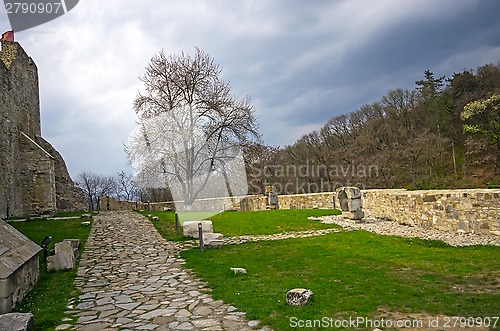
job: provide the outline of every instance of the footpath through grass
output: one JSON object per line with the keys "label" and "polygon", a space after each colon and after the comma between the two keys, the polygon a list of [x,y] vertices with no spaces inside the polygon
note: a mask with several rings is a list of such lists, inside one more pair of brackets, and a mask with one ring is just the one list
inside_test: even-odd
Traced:
{"label": "footpath through grass", "polygon": [[[76,269],[51,272],[46,272],[46,264],[43,258],[43,252],[40,252],[40,279],[35,287],[15,309],[18,312],[32,312],[35,319],[35,330],[53,330],[57,325],[61,324],[61,319],[65,316],[63,312],[67,310],[68,300],[77,294],[74,288],[73,283],[76,276]],[[47,236],[53,236],[49,249],[53,249],[55,243],[63,241],[65,239],[80,239],[81,243],[80,250],[82,252],[88,236],[90,232],[91,226],[81,226],[81,219],[71,219],[67,220],[29,220],[22,222],[11,222],[10,224],[36,243],[41,244],[42,240]],[[58,214],[57,217],[80,216],[83,213],[72,213],[70,214]]]}
{"label": "footpath through grass", "polygon": [[[315,209],[310,210],[270,210],[250,212],[228,211],[206,218],[212,221],[214,232],[221,233],[226,237],[245,235],[266,235],[287,232],[292,232],[330,228],[337,226],[323,224],[309,220],[308,217],[313,216],[315,217],[340,214],[339,210]],[[157,216],[160,220],[152,222],[160,234],[167,240],[185,240],[182,236],[182,229],[180,226],[178,235],[175,231],[175,213],[171,211],[145,211],[139,212],[145,216],[149,215]]]}
{"label": "footpath through grass", "polygon": [[[300,321],[329,319],[333,321],[361,317],[379,319],[387,312],[399,314],[419,313],[428,316],[444,315],[466,317],[490,317],[499,316],[500,288],[500,247],[480,246],[460,248],[452,247],[440,242],[384,236],[362,231],[348,231],[319,237],[230,245],[220,249],[200,252],[198,248],[181,253],[187,262],[186,267],[190,268],[201,278],[207,281],[215,299],[221,299],[247,313],[248,319],[257,319],[277,330],[290,330],[299,326]],[[304,214],[314,215],[315,210],[305,211],[273,211],[267,215],[279,217],[271,227],[265,212],[255,212],[254,215],[236,212],[223,214],[214,219],[214,230],[232,235],[241,234],[267,234],[274,231],[280,232],[303,227],[297,219],[302,219]],[[296,288],[311,288],[315,296],[306,307],[293,307],[285,305],[285,294],[289,289]],[[234,275],[230,270],[231,266],[247,268],[248,275]],[[309,228],[319,226],[318,222],[308,220]],[[318,324],[317,328],[306,328],[318,330],[325,329],[325,324]]]}

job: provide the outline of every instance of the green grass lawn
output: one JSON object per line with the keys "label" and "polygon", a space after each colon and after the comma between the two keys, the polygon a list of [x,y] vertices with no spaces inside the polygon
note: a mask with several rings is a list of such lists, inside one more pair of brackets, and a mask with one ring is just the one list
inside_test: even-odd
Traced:
{"label": "green grass lawn", "polygon": [[[290,318],[312,320],[324,318],[343,319],[361,317],[378,318],[383,312],[410,313],[471,317],[499,316],[500,288],[500,247],[478,246],[462,248],[452,247],[440,242],[384,236],[362,231],[348,231],[319,237],[230,245],[220,249],[201,252],[196,248],[182,253],[187,262],[186,267],[191,268],[201,278],[207,281],[214,297],[245,311],[249,319],[257,319],[277,330],[291,330]],[[233,235],[247,233],[266,233],[301,228],[299,219],[305,214],[318,211],[282,211],[246,213],[224,213],[214,218],[214,228],[218,231]],[[285,294],[289,290],[296,287],[313,289],[314,298],[306,307],[293,307],[285,305]],[[235,275],[230,271],[231,267],[247,268],[248,275]],[[267,217],[276,215],[275,225],[269,226]],[[318,226],[318,222],[308,221],[313,226]]]}
{"label": "green grass lawn", "polygon": [[167,240],[173,240],[178,241],[185,240],[182,235],[182,228],[179,223],[179,232],[177,235],[175,228],[175,213],[172,211],[140,211],[139,213],[145,216],[149,215],[158,217],[159,221],[151,221],[159,233]]}
{"label": "green grass lawn", "polygon": [[[46,264],[43,258],[43,252],[40,252],[40,279],[35,287],[15,309],[18,312],[32,312],[35,318],[36,330],[53,330],[56,326],[60,324],[68,305],[68,300],[76,295],[73,283],[76,276],[76,269],[51,272],[46,272]],[[49,235],[53,238],[51,243],[48,249],[53,249],[55,243],[68,239],[80,239],[81,242],[80,251],[82,251],[91,228],[90,226],[81,226],[81,220],[77,219],[73,220],[30,220],[23,222],[11,222],[10,224],[16,228],[37,244],[40,244],[45,237]],[[68,215],[57,215],[61,217],[81,215],[83,213],[75,214]]]}
{"label": "green grass lawn", "polygon": [[317,221],[312,221],[307,218],[314,215],[314,217],[341,214],[338,210],[317,209],[305,210],[269,210],[249,212],[238,212],[230,211],[219,214],[210,218],[213,222],[214,232],[218,232],[227,237],[243,235],[267,235],[286,232],[290,232],[325,229],[327,228],[336,227],[336,225],[330,225],[323,224]]}
{"label": "green grass lawn", "polygon": [[[270,210],[251,212],[245,212],[227,211],[207,218],[213,222],[214,232],[222,233],[226,237],[245,235],[265,235],[295,231],[316,230],[334,227],[337,225],[326,225],[316,221],[309,220],[308,217],[313,216],[322,216],[340,214],[338,210],[314,209],[310,210]],[[160,220],[153,223],[157,230],[166,240],[183,240],[181,227],[179,227],[179,235],[175,231],[175,213],[171,211],[145,211],[140,213],[146,216],[147,215],[157,216]]]}

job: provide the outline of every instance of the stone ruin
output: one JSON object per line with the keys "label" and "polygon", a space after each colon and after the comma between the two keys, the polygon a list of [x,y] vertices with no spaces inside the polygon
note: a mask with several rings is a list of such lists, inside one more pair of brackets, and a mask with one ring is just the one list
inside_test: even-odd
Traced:
{"label": "stone ruin", "polygon": [[39,279],[39,261],[38,254],[42,248],[34,243],[14,228],[0,219],[0,314],[8,313],[16,306],[33,287]]}
{"label": "stone ruin", "polygon": [[279,209],[278,198],[278,194],[275,186],[271,186],[267,185],[265,189],[266,205],[266,209]]}
{"label": "stone ruin", "polygon": [[302,306],[306,305],[313,296],[313,294],[312,290],[308,289],[300,288],[296,288],[291,290],[286,293],[286,301],[287,305],[294,306]]}
{"label": "stone ruin", "polygon": [[77,188],[69,175],[63,158],[41,135],[38,70],[34,62],[17,42],[2,41],[0,53],[0,314],[8,313],[33,287],[39,279],[39,259],[38,254],[41,248],[8,224],[1,220],[17,216],[48,215],[63,211],[87,210],[87,207],[82,189]]}
{"label": "stone ruin", "polygon": [[339,208],[342,212],[342,216],[349,219],[354,220],[360,220],[364,218],[364,213],[362,209],[361,192],[359,188],[355,187],[341,187],[336,190],[336,193],[334,199],[334,208]]}
{"label": "stone ruin", "polygon": [[202,226],[202,232],[203,240],[205,247],[210,248],[216,248],[224,246],[223,234],[219,233],[214,233],[213,228],[212,221],[206,220],[201,221],[186,221],[182,223],[183,236],[191,238],[199,238],[199,224],[203,225]]}
{"label": "stone ruin", "polygon": [[47,257],[47,270],[50,271],[69,269],[74,268],[80,254],[79,248],[80,246],[80,240],[76,239],[66,239],[61,242],[55,244],[54,254]]}
{"label": "stone ruin", "polygon": [[87,208],[82,190],[78,189],[73,182],[68,173],[64,160],[54,147],[41,136],[39,86],[37,67],[34,62],[17,42],[2,41],[0,55],[0,219],[18,216],[52,214],[59,211],[85,210]]}

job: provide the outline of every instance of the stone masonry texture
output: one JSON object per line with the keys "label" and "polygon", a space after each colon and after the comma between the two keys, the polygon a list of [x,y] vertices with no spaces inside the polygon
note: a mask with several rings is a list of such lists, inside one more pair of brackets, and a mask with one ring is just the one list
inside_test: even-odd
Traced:
{"label": "stone masonry texture", "polygon": [[[482,233],[500,236],[500,189],[460,189],[438,190],[424,190],[408,191],[404,189],[375,189],[371,190],[361,190],[361,199],[362,209],[366,217],[392,221],[401,224],[426,229],[431,229],[459,233]],[[324,192],[307,194],[283,195],[278,196],[278,203],[279,209],[307,209],[322,208],[326,209],[341,208],[335,192]],[[214,205],[223,205],[231,209],[249,211],[266,209],[266,197],[262,195],[251,195],[242,197],[217,198],[222,201]],[[171,210],[180,204],[171,202],[157,202],[155,203],[128,203],[128,209],[159,210]],[[196,201],[197,207],[202,207],[213,204],[214,199],[200,199]],[[121,207],[126,208],[127,203],[122,202]]]}
{"label": "stone masonry texture", "polygon": [[50,214],[60,211],[81,210],[87,209],[82,191],[76,188],[68,173],[66,166],[62,157],[46,140],[41,137],[38,71],[34,61],[30,58],[19,44],[15,42],[2,42],[0,54],[0,218],[15,216]]}
{"label": "stone masonry texture", "polygon": [[38,254],[41,248],[17,230],[5,222],[0,219],[0,314],[10,312],[13,307],[24,298],[25,295],[31,290],[38,280],[39,276],[39,263]]}
{"label": "stone masonry texture", "polygon": [[77,301],[70,303],[67,319],[76,321],[76,325],[62,323],[55,330],[79,330],[83,331],[96,330],[207,330],[250,331],[257,321],[247,321],[244,312],[219,300],[214,300],[209,293],[206,284],[194,276],[190,271],[183,268],[184,261],[178,254],[183,249],[182,242],[169,242],[162,238],[148,219],[132,211],[115,211],[113,212],[102,212],[96,217],[79,265],[76,285],[81,291]]}

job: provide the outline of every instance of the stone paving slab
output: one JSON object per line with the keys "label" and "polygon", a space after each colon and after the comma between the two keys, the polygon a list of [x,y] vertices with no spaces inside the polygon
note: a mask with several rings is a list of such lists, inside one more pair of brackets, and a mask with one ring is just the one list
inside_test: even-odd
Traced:
{"label": "stone paving slab", "polygon": [[75,284],[82,292],[76,304],[69,304],[67,314],[77,320],[76,325],[69,325],[66,318],[55,330],[78,330],[82,331],[113,330],[154,330],[158,331],[171,330],[252,330],[256,322],[247,320],[245,314],[219,300],[215,300],[208,294],[206,284],[181,267],[186,262],[179,257],[180,246],[162,238],[147,218],[128,210],[119,212],[102,212],[96,216],[81,259]]}

